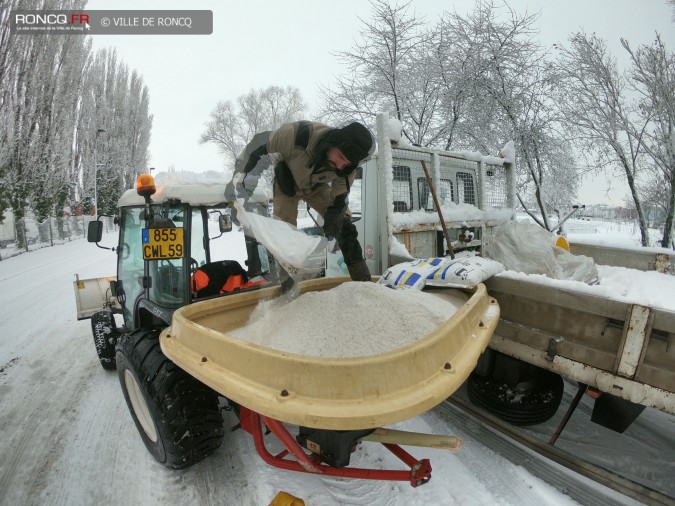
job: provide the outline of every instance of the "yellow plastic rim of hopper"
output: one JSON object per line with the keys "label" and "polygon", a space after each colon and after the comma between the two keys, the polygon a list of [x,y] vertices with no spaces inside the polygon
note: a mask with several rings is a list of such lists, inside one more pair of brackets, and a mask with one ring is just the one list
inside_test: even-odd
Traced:
{"label": "yellow plastic rim of hopper", "polygon": [[[463,383],[475,366],[480,355],[487,346],[499,320],[499,305],[488,295],[484,285],[480,283],[463,307],[437,329],[413,343],[378,355],[351,358],[319,357],[284,352],[254,344],[228,336],[228,331],[246,324],[259,300],[276,296],[280,289],[276,287],[209,300],[183,307],[174,313],[172,325],[161,333],[160,340],[162,350],[168,358],[202,382],[233,401],[265,416],[292,424],[332,430],[350,430],[379,427],[412,418],[440,404]],[[302,292],[329,289],[351,279],[347,278],[323,278],[300,283]]]}

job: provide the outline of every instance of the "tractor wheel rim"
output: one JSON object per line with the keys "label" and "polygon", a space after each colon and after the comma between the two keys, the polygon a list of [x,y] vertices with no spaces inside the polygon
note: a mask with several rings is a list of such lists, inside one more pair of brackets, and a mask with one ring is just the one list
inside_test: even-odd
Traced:
{"label": "tractor wheel rim", "polygon": [[149,439],[155,444],[158,440],[157,431],[146,402],[142,394],[139,386],[134,376],[130,370],[126,369],[124,375],[125,383],[131,404],[135,414],[144,431]]}

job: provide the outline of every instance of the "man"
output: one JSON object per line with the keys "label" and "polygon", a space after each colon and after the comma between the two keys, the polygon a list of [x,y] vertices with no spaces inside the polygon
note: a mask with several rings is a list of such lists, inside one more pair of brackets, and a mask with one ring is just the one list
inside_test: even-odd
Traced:
{"label": "man", "polygon": [[[299,200],[304,200],[324,218],[323,231],[328,240],[336,238],[353,281],[371,281],[371,276],[363,256],[356,229],[351,221],[347,202],[350,189],[355,177],[358,164],[370,154],[373,147],[373,138],[368,129],[356,121],[342,128],[333,128],[318,122],[300,121],[282,125],[279,129],[269,133],[269,138],[255,149],[248,145],[243,158],[237,161],[234,178],[226,190],[226,194],[240,193],[245,177],[255,169],[261,157],[269,154],[276,158],[273,194],[274,216],[297,227],[297,211]],[[258,143],[263,141],[258,133]]]}

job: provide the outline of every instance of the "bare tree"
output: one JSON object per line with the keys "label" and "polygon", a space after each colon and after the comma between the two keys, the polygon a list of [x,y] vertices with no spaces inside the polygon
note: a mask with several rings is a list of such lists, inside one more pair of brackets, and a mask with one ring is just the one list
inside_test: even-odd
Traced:
{"label": "bare tree", "polygon": [[431,51],[432,34],[428,33],[425,23],[409,11],[410,1],[400,5],[391,6],[384,0],[374,0],[373,5],[372,21],[362,21],[361,39],[350,51],[342,52],[337,55],[347,66],[346,75],[338,78],[332,85],[321,88],[320,95],[322,101],[321,114],[328,122],[339,123],[355,118],[366,124],[372,124],[375,117],[380,111],[389,111],[403,123],[403,134],[411,143],[429,145],[429,130],[432,126],[433,112],[438,102],[438,82],[429,63]]}
{"label": "bare tree", "polygon": [[285,123],[301,119],[307,108],[301,96],[299,89],[289,86],[285,88],[277,86],[271,86],[265,89],[253,90],[237,98],[236,105],[231,101],[219,102],[211,113],[204,132],[200,138],[200,143],[212,142],[217,145],[221,153],[225,155],[227,165],[231,166],[231,171],[237,157],[256,133],[273,130]]}
{"label": "bare tree", "polygon": [[114,213],[117,201],[121,193],[132,186],[137,175],[147,169],[149,147],[152,117],[149,113],[149,92],[140,75],[134,71],[130,72],[127,66],[118,60],[116,51],[101,50],[95,56],[91,69],[91,77],[85,90],[89,98],[83,111],[83,115],[87,122],[82,139],[86,146],[86,162],[80,168],[83,175],[83,195],[93,195],[94,179],[96,177],[97,199],[97,206],[100,212]]}
{"label": "bare tree", "polygon": [[638,111],[643,121],[648,121],[648,125],[643,132],[634,132],[652,165],[653,172],[650,179],[659,185],[658,193],[646,192],[644,196],[645,201],[652,199],[653,204],[663,209],[666,218],[661,243],[662,247],[669,247],[674,240],[673,233],[675,206],[675,54],[667,50],[658,33],[652,46],[642,46],[633,51],[627,40],[621,38],[622,46],[630,53],[632,66],[629,71],[632,87],[639,95]]}
{"label": "bare tree", "polygon": [[567,127],[578,143],[585,148],[586,153],[597,156],[596,163],[602,167],[620,167],[626,179],[637,215],[643,247],[649,245],[648,229],[638,182],[642,155],[643,137],[650,119],[638,116],[627,95],[626,77],[619,72],[615,60],[610,56],[604,41],[594,36],[589,36],[582,32],[570,37],[571,48],[560,47],[558,70],[562,78],[560,82],[563,92],[560,96]]}
{"label": "bare tree", "polygon": [[471,147],[490,152],[510,138],[516,142],[518,164],[526,170],[519,172],[518,195],[524,208],[529,208],[525,201],[533,199],[540,213],[531,215],[543,228],[553,229],[547,213],[574,198],[578,186],[573,155],[559,131],[553,97],[557,79],[546,59],[546,53],[536,40],[538,15],[514,12],[506,3],[498,5],[491,1],[478,0],[474,10],[464,17],[455,12],[446,13],[440,25],[442,44],[439,48],[439,61],[448,116],[446,150],[452,146]]}
{"label": "bare tree", "polygon": [[49,216],[61,214],[68,197],[72,179],[70,170],[73,153],[73,135],[77,119],[77,98],[82,88],[84,70],[91,43],[80,37],[67,37],[58,44],[49,44],[53,51],[44,51],[39,67],[44,74],[43,80],[50,83],[42,87],[43,93],[35,96],[36,102],[35,120],[38,124],[38,134],[34,140],[36,157],[31,175],[31,195],[28,201],[37,218],[42,221]]}
{"label": "bare tree", "polygon": [[206,130],[202,135],[200,139],[200,143],[212,142],[216,144],[221,153],[226,156],[227,163],[232,162],[245,145],[245,139],[248,133],[241,135],[242,128],[237,109],[231,101],[225,101],[218,103],[210,115],[210,119],[206,125]]}
{"label": "bare tree", "polygon": [[525,167],[519,183],[521,194],[531,193],[540,211],[539,223],[548,229],[552,228],[546,213],[576,195],[577,180],[572,152],[559,133],[552,97],[556,79],[546,62],[544,50],[535,42],[537,15],[517,14],[504,3],[497,6],[492,1],[478,0],[473,12],[463,16],[455,12],[445,13],[436,25],[429,25],[409,11],[410,2],[391,6],[383,0],[374,0],[372,20],[363,22],[361,40],[351,50],[337,55],[346,63],[347,73],[333,85],[322,89],[322,113],[333,122],[358,117],[366,122],[383,109],[391,112],[403,123],[403,134],[412,143],[455,150],[468,149],[495,153],[507,140],[516,140],[519,164]]}

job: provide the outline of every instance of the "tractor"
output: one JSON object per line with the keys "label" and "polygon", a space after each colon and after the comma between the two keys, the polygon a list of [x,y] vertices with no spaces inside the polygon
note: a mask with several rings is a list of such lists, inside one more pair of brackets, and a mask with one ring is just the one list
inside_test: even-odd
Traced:
{"label": "tractor", "polygon": [[94,342],[100,363],[104,369],[117,369],[123,392],[135,423],[147,448],[158,461],[171,468],[185,468],[200,460],[220,446],[224,434],[220,395],[173,364],[161,351],[158,337],[162,329],[170,326],[174,310],[195,302],[272,285],[277,281],[272,258],[254,238],[247,236],[240,242],[246,253],[246,270],[227,249],[222,235],[240,233],[233,229],[231,209],[224,200],[224,184],[166,184],[156,188],[152,175],[144,174],[139,177],[135,190],[127,190],[119,200],[119,214],[113,219],[119,227],[118,244],[113,248],[102,247],[103,223],[100,218],[89,223],[87,239],[102,248],[112,249],[117,256],[117,277],[76,280],[75,287],[79,320],[90,317]]}

